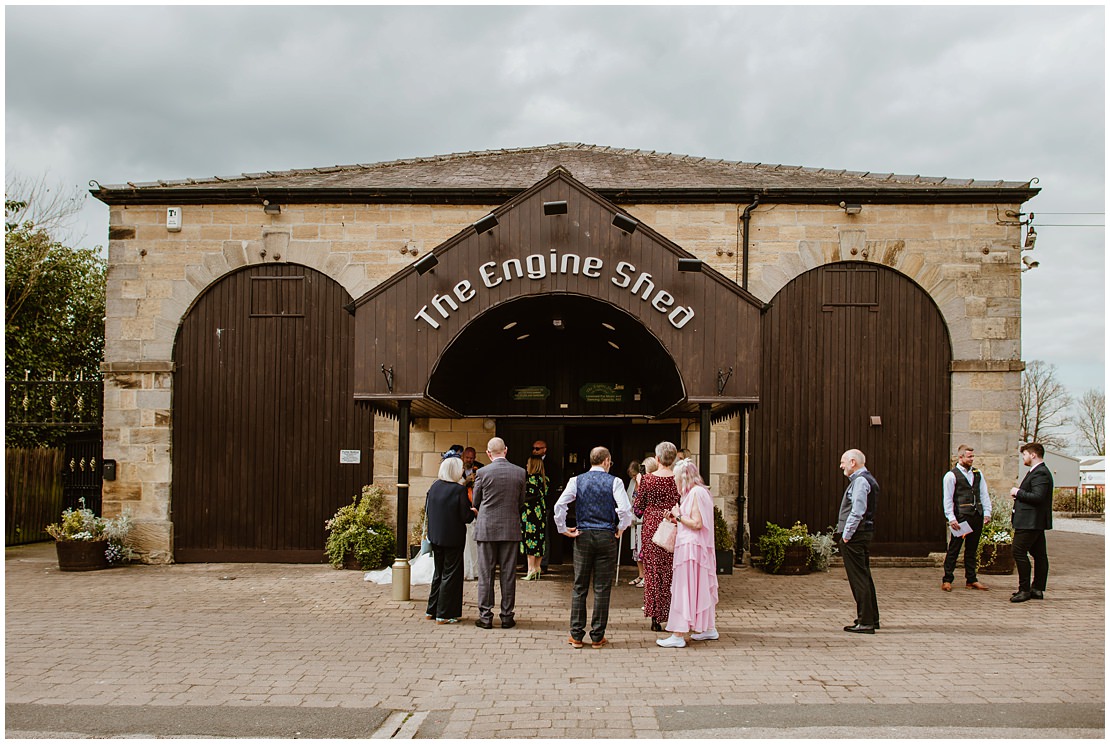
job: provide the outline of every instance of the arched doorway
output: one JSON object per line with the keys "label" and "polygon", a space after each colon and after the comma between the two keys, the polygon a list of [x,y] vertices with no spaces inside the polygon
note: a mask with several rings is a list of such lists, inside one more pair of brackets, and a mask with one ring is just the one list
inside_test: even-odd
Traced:
{"label": "arched doorway", "polygon": [[183,320],[176,339],[173,411],[173,489],[171,498],[175,559],[180,562],[223,561],[308,562],[323,561],[324,522],[372,479],[373,413],[352,400],[352,359],[354,318],[344,307],[352,298],[339,284],[316,270],[297,265],[273,264],[247,268],[220,279],[202,294]]}
{"label": "arched doorway", "polygon": [[844,449],[861,448],[882,489],[875,546],[876,553],[921,555],[944,548],[939,483],[949,461],[951,343],[943,317],[930,296],[907,277],[882,265],[845,261],[817,268],[794,279],[777,294],[763,320],[762,401],[751,417],[751,457],[749,491],[749,519],[753,541],[764,532],[766,521],[790,527],[798,519],[814,532],[835,524],[846,481],[836,466]]}

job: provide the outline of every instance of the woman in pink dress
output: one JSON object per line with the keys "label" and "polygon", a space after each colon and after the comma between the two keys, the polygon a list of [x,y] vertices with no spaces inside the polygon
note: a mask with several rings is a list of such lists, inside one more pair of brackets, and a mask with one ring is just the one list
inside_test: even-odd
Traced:
{"label": "woman in pink dress", "polygon": [[672,554],[654,544],[651,540],[657,528],[678,502],[679,496],[671,467],[677,456],[677,448],[672,442],[661,442],[656,446],[655,453],[659,467],[655,472],[643,475],[640,480],[633,509],[643,512],[641,532],[642,547],[641,555],[644,566],[644,586],[645,594],[644,615],[652,619],[651,630],[658,632],[663,630],[662,624],[667,622],[671,599],[670,590],[672,578]]}
{"label": "woman in pink dress", "polygon": [[673,574],[668,621],[665,628],[673,634],[667,638],[656,640],[660,647],[681,648],[686,646],[685,634],[693,629],[692,640],[717,640],[719,636],[715,628],[715,609],[718,603],[718,581],[716,573],[713,508],[712,498],[691,459],[684,459],[675,464],[675,482],[682,499],[667,517],[678,524],[673,561]]}

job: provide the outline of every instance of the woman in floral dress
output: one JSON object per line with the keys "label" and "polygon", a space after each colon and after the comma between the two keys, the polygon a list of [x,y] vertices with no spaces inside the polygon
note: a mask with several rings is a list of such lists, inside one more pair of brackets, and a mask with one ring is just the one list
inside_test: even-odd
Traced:
{"label": "woman in floral dress", "polygon": [[677,456],[677,447],[671,442],[660,442],[655,449],[656,457],[659,467],[655,472],[642,475],[633,508],[643,512],[641,531],[642,541],[641,557],[644,565],[644,586],[645,594],[644,615],[652,619],[652,630],[659,632],[668,619],[671,600],[670,588],[672,583],[673,555],[653,543],[652,538],[659,525],[679,502],[679,496],[671,468]]}
{"label": "woman in floral dress", "polygon": [[528,460],[526,470],[527,474],[525,506],[521,516],[522,528],[522,539],[519,550],[527,557],[528,570],[524,580],[531,581],[540,579],[542,558],[546,551],[545,504],[549,482],[544,470],[543,458],[531,455]]}

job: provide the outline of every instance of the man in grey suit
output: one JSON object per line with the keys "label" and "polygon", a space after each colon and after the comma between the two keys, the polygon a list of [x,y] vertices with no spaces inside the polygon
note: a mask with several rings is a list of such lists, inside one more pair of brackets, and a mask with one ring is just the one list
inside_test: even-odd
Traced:
{"label": "man in grey suit", "polygon": [[1010,602],[1019,603],[1032,599],[1043,600],[1046,587],[1049,567],[1045,535],[1045,531],[1052,529],[1052,504],[1054,484],[1052,473],[1044,462],[1044,447],[1039,443],[1031,442],[1022,445],[1020,449],[1024,464],[1030,468],[1019,486],[1011,490],[1011,496],[1014,500],[1012,523],[1014,533],[1012,549],[1019,580],[1018,590],[1011,597]]}
{"label": "man in grey suit", "polygon": [[527,477],[524,469],[506,460],[507,448],[502,438],[495,437],[489,440],[486,451],[491,463],[483,467],[475,474],[473,492],[473,506],[477,511],[475,534],[478,552],[478,602],[479,616],[475,623],[479,628],[492,629],[492,612],[494,597],[493,576],[495,565],[500,565],[501,604],[500,609],[501,627],[507,629],[514,626],[516,575],[515,567],[518,559],[519,545],[522,538],[521,515],[524,505]]}

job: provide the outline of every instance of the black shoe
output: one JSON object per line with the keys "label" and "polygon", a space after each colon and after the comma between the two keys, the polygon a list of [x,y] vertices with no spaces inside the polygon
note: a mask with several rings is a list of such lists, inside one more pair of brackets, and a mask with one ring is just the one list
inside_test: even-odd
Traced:
{"label": "black shoe", "polygon": [[[879,622],[875,622],[873,625],[873,629],[877,630],[881,628],[881,626]],[[859,624],[858,620],[854,620],[852,625],[859,625]]]}
{"label": "black shoe", "polygon": [[847,632],[854,633],[875,634],[875,625],[865,625],[855,624],[857,625],[846,626],[842,629]]}
{"label": "black shoe", "polygon": [[485,621],[479,618],[475,621],[475,625],[480,628],[487,629],[492,629],[493,625],[492,626],[492,621]]}
{"label": "black shoe", "polygon": [[513,618],[503,619],[501,622],[501,627],[504,629],[508,629],[512,628],[517,624]]}
{"label": "black shoe", "polygon": [[1010,598],[1011,603],[1018,603],[1027,601],[1033,598],[1033,595],[1028,591],[1020,591],[1013,594]]}
{"label": "black shoe", "polygon": [[1033,589],[1030,592],[1032,599],[1040,600],[1044,599],[1043,591]]}
{"label": "black shoe", "polygon": [[652,620],[651,629],[654,632],[662,632],[663,628],[657,620],[654,619]]}

